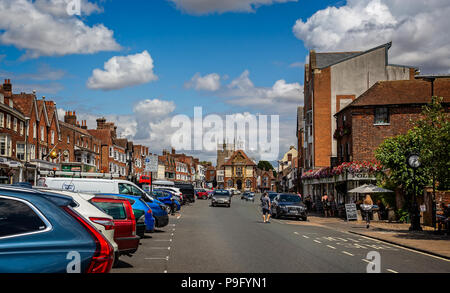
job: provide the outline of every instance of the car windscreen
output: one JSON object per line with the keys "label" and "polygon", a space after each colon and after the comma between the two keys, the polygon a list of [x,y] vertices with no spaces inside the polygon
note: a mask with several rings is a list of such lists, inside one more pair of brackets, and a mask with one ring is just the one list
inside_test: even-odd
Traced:
{"label": "car windscreen", "polygon": [[114,220],[122,220],[127,219],[127,216],[124,204],[121,202],[108,202],[94,201],[93,204],[102,210],[109,215],[113,217]]}
{"label": "car windscreen", "polygon": [[227,191],[215,191],[214,194],[214,196],[230,196],[230,193]]}
{"label": "car windscreen", "polygon": [[270,199],[271,200],[272,200],[278,195],[275,193],[269,193],[268,195]]}
{"label": "car windscreen", "polygon": [[297,195],[285,194],[281,194],[279,198],[279,201],[282,202],[301,202],[301,198]]}

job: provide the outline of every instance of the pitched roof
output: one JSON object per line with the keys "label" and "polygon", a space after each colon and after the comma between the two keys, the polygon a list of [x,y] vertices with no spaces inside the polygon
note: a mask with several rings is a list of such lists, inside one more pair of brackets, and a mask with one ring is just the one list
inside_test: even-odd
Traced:
{"label": "pitched roof", "polygon": [[316,53],[316,67],[319,68],[325,68],[329,66],[337,63],[345,59],[354,57],[361,54],[363,52],[359,51],[357,52],[341,52],[321,53]]}
{"label": "pitched roof", "polygon": [[[28,94],[22,93],[20,94],[13,94],[12,96],[14,103],[15,106],[23,113],[27,116],[30,117],[32,112],[33,106],[37,107],[35,103],[34,104],[35,99],[35,95],[33,94]],[[39,120],[39,117],[36,118]],[[37,108],[35,109],[37,112]]]}
{"label": "pitched roof", "polygon": [[[380,81],[375,84],[346,107],[344,109],[350,107],[371,106],[417,104],[425,104],[430,102],[431,94],[431,83],[423,80],[398,80],[396,81]],[[443,78],[441,79],[437,79],[434,83],[434,95],[436,96],[443,97],[445,103],[450,103],[450,78]]]}
{"label": "pitched roof", "polygon": [[247,166],[256,166],[256,164],[250,159],[248,157],[245,153],[245,152],[241,150],[236,150],[231,156],[223,165],[223,166],[228,165],[228,166],[233,165],[233,162],[235,158],[239,155],[240,155],[244,158],[246,167]]}

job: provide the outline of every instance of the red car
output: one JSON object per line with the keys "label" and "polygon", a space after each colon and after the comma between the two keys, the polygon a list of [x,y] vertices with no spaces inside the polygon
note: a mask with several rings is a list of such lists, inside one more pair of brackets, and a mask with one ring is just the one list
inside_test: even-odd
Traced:
{"label": "red car", "polygon": [[197,200],[198,199],[208,199],[208,192],[206,190],[202,189],[196,189]]}
{"label": "red car", "polygon": [[89,201],[109,215],[113,217],[115,231],[114,232],[114,241],[118,244],[119,255],[126,255],[130,256],[137,251],[140,241],[140,237],[136,235],[136,220],[133,211],[132,204],[126,199],[118,197],[97,195]]}

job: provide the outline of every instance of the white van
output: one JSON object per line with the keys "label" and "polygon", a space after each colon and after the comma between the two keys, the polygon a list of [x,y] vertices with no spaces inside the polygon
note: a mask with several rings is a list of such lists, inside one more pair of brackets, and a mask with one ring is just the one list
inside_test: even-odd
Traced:
{"label": "white van", "polygon": [[103,179],[81,178],[50,177],[42,177],[37,181],[37,186],[50,188],[54,189],[93,194],[97,194],[102,193],[132,195],[137,196],[148,195],[143,190],[133,183],[129,181],[116,179]]}

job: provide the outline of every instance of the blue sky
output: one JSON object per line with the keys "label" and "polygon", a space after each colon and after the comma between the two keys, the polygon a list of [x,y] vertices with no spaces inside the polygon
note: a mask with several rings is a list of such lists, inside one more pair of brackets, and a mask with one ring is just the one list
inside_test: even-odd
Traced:
{"label": "blue sky", "polygon": [[[57,57],[53,56],[27,60],[18,60],[25,52],[12,46],[0,46],[0,55],[6,55],[1,62],[2,71],[11,72],[16,74],[37,72],[40,66],[48,65],[51,70],[62,70],[66,74],[61,80],[50,82],[61,84],[61,90],[39,91],[38,96],[44,95],[57,101],[59,107],[83,111],[90,109],[95,113],[108,114],[131,114],[132,104],[140,100],[158,98],[176,101],[178,113],[190,113],[194,105],[202,105],[206,110],[217,111],[222,108],[232,112],[244,110],[236,106],[229,106],[213,96],[184,89],[183,85],[196,73],[206,74],[214,72],[234,78],[238,76],[245,70],[249,70],[252,81],[258,86],[272,86],[278,79],[284,79],[288,82],[303,82],[303,69],[288,66],[295,62],[304,62],[307,51],[300,40],[295,37],[292,31],[292,27],[298,18],[307,18],[317,10],[334,3],[325,1],[283,3],[260,7],[253,13],[242,13],[230,12],[221,14],[199,15],[190,15],[176,9],[174,4],[164,0],[142,1],[133,0],[129,1],[108,1],[101,3],[104,11],[84,18],[87,25],[102,23],[114,32],[114,37],[124,50],[113,52],[101,52],[94,54],[76,54]],[[114,91],[91,90],[86,87],[86,82],[95,68],[102,68],[104,63],[111,57],[139,53],[147,49],[155,63],[154,73],[159,77],[158,81]],[[37,82],[17,80],[21,84],[33,84]],[[44,86],[50,83],[44,80],[38,83]]]}
{"label": "blue sky", "polygon": [[[161,139],[167,119],[176,114],[193,115],[194,106],[202,106],[205,113],[231,114],[248,112],[280,115],[281,127],[280,148],[283,152],[295,143],[296,106],[303,105],[303,64],[310,48],[323,51],[365,50],[392,40],[394,45],[390,53],[392,62],[418,66],[426,72],[448,73],[450,65],[450,42],[446,30],[450,24],[446,13],[450,11],[449,1],[437,0],[428,5],[418,0],[409,1],[407,6],[395,0],[305,1],[289,0],[135,0],[81,0],[81,16],[68,16],[65,11],[68,0],[0,0],[0,78],[10,78],[16,91],[36,90],[39,97],[44,96],[55,101],[61,110],[74,110],[93,127],[97,116],[104,116],[118,123],[121,133],[133,139],[142,123],[149,128],[149,135],[138,138],[156,151],[168,146],[168,139]],[[117,72],[109,72],[103,66],[108,61],[121,64]],[[126,69],[131,72],[123,78],[123,84],[113,78]],[[144,65],[141,69],[129,67],[133,58]],[[419,25],[428,22],[428,26]]]}

